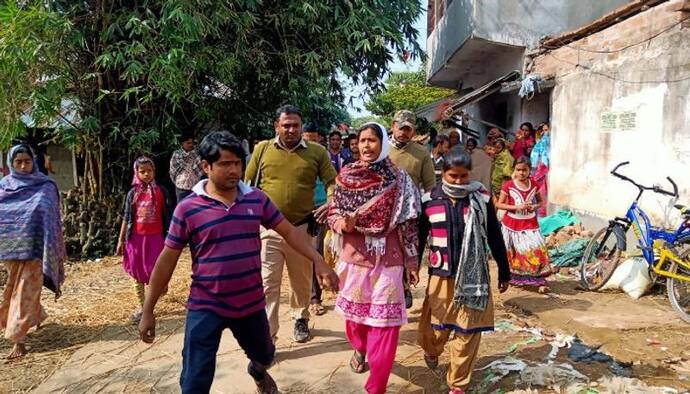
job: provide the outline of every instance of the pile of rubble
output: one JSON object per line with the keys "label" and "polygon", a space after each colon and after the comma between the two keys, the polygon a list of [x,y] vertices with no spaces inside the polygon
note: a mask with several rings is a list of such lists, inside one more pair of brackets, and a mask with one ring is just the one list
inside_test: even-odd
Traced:
{"label": "pile of rubble", "polygon": [[581,259],[588,243],[594,234],[591,231],[585,230],[581,224],[577,224],[564,227],[546,237],[546,244],[551,262],[554,267],[573,267],[579,265]]}
{"label": "pile of rubble", "polygon": [[554,233],[551,234],[546,237],[546,245],[548,249],[552,249],[561,247],[575,240],[588,240],[592,238],[593,234],[590,230],[585,230],[581,223],[574,225],[564,227]]}

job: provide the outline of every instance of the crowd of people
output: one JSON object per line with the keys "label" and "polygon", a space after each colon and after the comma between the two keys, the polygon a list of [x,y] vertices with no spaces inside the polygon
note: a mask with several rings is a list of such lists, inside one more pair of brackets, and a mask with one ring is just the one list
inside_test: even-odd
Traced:
{"label": "crowd of people", "polygon": [[[133,163],[132,188],[126,196],[117,254],[123,256],[123,269],[131,276],[140,305],[132,316],[145,343],[155,339],[155,305],[164,294],[183,250],[188,247],[193,261],[180,383],[183,393],[210,392],[221,334],[228,327],[249,359],[248,371],[261,393],[277,393],[277,386],[268,371],[275,359],[279,327],[279,302],[284,268],[289,279],[293,340],[301,343],[310,340],[309,318],[327,313],[322,302],[322,289],[338,292],[334,308],[345,320],[344,332],[353,349],[348,367],[355,373],[370,372],[364,389],[369,393],[384,393],[393,366],[401,327],[408,322],[408,310],[414,301],[409,287],[420,284],[420,267],[427,266],[429,274],[417,338],[429,368],[435,369],[448,341],[451,359],[446,378],[450,393],[461,393],[468,387],[483,332],[493,330],[493,304],[489,264],[493,260],[498,268],[498,291],[505,292],[510,285],[526,286],[545,293],[551,268],[536,218],[545,211],[550,127],[545,123],[536,130],[525,122],[512,141],[496,128],[490,130],[483,148],[475,138],[463,141],[458,130],[437,134],[428,147],[415,141],[416,117],[412,111],[397,111],[388,130],[379,123],[365,123],[354,134],[333,130],[327,137],[311,123],[304,124],[299,108],[287,104],[276,111],[274,121],[275,137],[257,144],[250,154],[248,143],[227,132],[211,132],[196,146],[193,136],[183,136],[180,149],[172,154],[170,176],[175,188],[176,206],[170,193],[156,181],[156,168],[151,158],[139,157]],[[9,175],[0,181],[0,222],[9,230],[0,245],[0,259],[10,271],[0,310],[0,325],[14,346],[8,358],[26,355],[25,338],[30,328],[41,324],[47,316],[40,304],[41,285],[48,286],[59,298],[64,276],[64,253],[57,187],[36,165],[36,156],[29,146],[19,144],[8,154]]]}

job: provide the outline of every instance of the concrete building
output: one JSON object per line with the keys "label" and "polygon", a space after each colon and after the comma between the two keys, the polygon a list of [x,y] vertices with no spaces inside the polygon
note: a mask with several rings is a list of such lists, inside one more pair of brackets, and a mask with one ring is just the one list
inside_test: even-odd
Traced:
{"label": "concrete building", "polygon": [[[555,79],[555,87],[550,95],[552,130],[551,154],[553,161],[550,171],[551,202],[556,205],[570,207],[592,216],[609,217],[624,212],[636,193],[636,188],[609,175],[609,171],[618,163],[625,161],[632,163],[623,171],[640,182],[651,185],[658,184],[670,188],[664,177],[671,176],[680,188],[680,202],[690,203],[690,76],[690,1],[662,1],[622,20],[579,32],[559,40],[562,45],[552,45],[529,58],[527,72]],[[651,212],[655,223],[676,224],[677,214],[668,204],[669,199],[650,193],[643,198],[643,207]]]}
{"label": "concrete building", "polygon": [[[456,88],[462,93],[474,92],[513,70],[520,70],[521,76],[538,75],[546,84],[529,100],[518,97],[519,83],[505,83],[473,101],[463,103],[462,109],[470,120],[469,127],[485,132],[487,121],[512,131],[525,121],[536,123],[550,119],[552,132],[549,198],[553,210],[559,207],[571,208],[585,217],[598,219],[623,214],[635,196],[633,188],[608,174],[618,162],[630,161],[631,165],[624,170],[631,177],[648,184],[664,184],[666,176],[673,176],[681,190],[681,201],[690,202],[690,132],[687,128],[690,122],[690,2],[686,0],[657,0],[509,1],[431,0],[429,4],[428,55],[428,82],[433,85]],[[653,221],[673,223],[676,218],[668,204],[668,199],[650,195],[643,199],[643,207],[652,213]]]}
{"label": "concrete building", "polygon": [[[426,66],[429,84],[470,92],[513,71],[522,72],[526,51],[536,46],[541,38],[567,32],[596,19],[626,2],[625,0],[581,0],[575,1],[543,0],[430,0],[427,16],[429,25],[427,43],[428,62]],[[502,93],[498,92],[466,107],[466,112],[476,119],[482,119],[511,131],[517,129],[520,123],[526,120],[538,123],[548,118],[548,100],[542,96],[534,97],[536,101],[522,103],[516,92]],[[486,125],[471,121],[469,127],[486,131]]]}

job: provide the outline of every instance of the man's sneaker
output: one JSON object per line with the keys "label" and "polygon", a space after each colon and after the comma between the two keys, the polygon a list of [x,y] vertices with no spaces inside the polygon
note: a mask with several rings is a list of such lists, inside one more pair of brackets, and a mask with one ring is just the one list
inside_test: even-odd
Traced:
{"label": "man's sneaker", "polygon": [[277,386],[275,382],[268,372],[266,373],[263,379],[259,381],[255,381],[257,388],[257,394],[279,394]]}
{"label": "man's sneaker", "polygon": [[410,289],[405,289],[404,295],[405,301],[406,309],[410,309],[412,307],[413,303],[413,297]]}
{"label": "man's sneaker", "polygon": [[294,340],[299,343],[304,343],[308,341],[310,337],[310,332],[308,326],[308,319],[297,319],[295,323],[294,332]]}

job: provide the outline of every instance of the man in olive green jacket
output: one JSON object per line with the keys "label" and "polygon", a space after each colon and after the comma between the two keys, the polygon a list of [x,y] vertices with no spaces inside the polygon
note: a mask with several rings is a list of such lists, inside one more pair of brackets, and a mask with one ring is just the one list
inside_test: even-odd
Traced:
{"label": "man in olive green jacket", "polygon": [[[276,138],[258,144],[245,171],[245,180],[264,191],[283,214],[294,225],[306,233],[310,224],[314,223],[313,212],[314,193],[318,177],[322,180],[330,197],[337,174],[324,147],[316,143],[305,141],[302,137],[303,122],[299,109],[290,105],[280,106],[276,112],[274,123]],[[287,266],[291,289],[290,302],[292,309],[292,317],[295,322],[294,339],[298,342],[306,342],[311,338],[308,325],[313,269],[312,263],[290,247],[275,231],[263,229],[261,234],[262,246],[261,254],[263,282],[271,335],[275,343],[279,326],[279,305],[283,268]]]}

